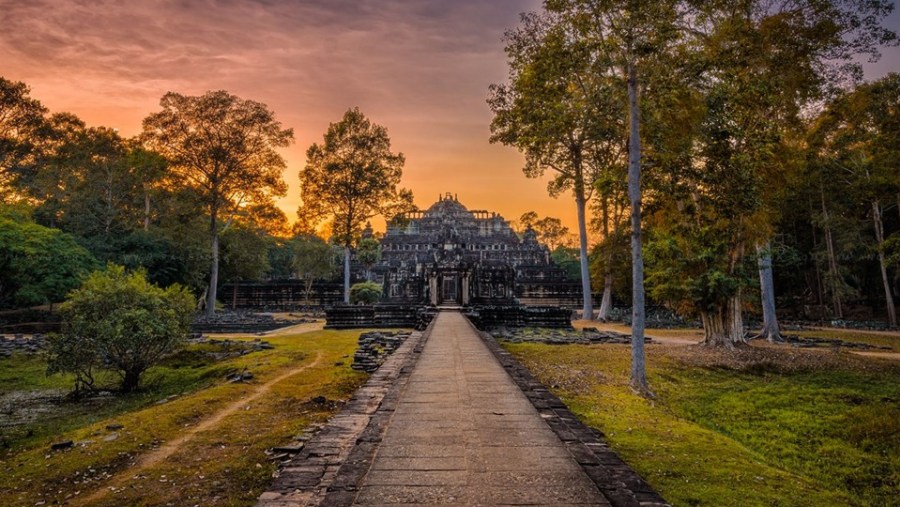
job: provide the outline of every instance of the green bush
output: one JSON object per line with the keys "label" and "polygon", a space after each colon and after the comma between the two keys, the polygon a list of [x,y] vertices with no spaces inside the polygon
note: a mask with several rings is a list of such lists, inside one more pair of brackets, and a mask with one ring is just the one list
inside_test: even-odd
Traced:
{"label": "green bush", "polygon": [[189,330],[195,305],[194,297],[188,290],[178,285],[162,289],[147,281],[145,271],[128,272],[121,266],[110,265],[105,270],[92,273],[81,287],[71,292],[67,301],[61,307],[62,325],[61,334],[51,336],[48,363],[48,373],[62,372],[73,373],[76,377],[76,392],[93,386],[93,372],[98,369],[114,371],[121,376],[121,390],[127,392],[136,389],[144,372],[182,344]]}
{"label": "green bush", "polygon": [[350,290],[350,300],[352,304],[373,304],[379,301],[382,295],[382,287],[380,284],[373,282],[362,282],[353,285]]}

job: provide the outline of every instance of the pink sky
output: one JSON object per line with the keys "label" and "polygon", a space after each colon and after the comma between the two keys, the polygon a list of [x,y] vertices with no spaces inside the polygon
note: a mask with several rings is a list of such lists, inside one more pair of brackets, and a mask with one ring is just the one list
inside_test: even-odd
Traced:
{"label": "pink sky", "polygon": [[[340,0],[284,1],[144,0],[137,2],[118,0],[0,0],[0,76],[29,84],[33,95],[53,111],[71,111],[92,125],[112,126],[128,137],[140,132],[142,118],[159,109],[158,100],[167,90],[192,95],[219,88],[268,105],[284,125],[295,129],[296,143],[284,152],[289,167],[284,177],[290,186],[289,194],[279,203],[292,221],[300,201],[298,173],[304,164],[304,150],[350,107],[357,106],[374,121],[387,127],[395,150],[407,155],[402,185],[412,189],[419,207],[427,207],[443,192],[453,192],[470,208],[495,210],[511,220],[530,210],[560,218],[575,230],[575,207],[568,194],[554,200],[546,194],[546,180],[530,180],[521,173],[522,158],[515,149],[488,143],[491,114],[485,102],[489,84],[504,81],[507,71],[501,34],[518,23],[518,13],[539,8],[540,0]],[[876,78],[900,67],[900,51],[891,47],[878,64],[866,64],[866,78]],[[900,28],[900,15],[895,11],[886,26]]]}

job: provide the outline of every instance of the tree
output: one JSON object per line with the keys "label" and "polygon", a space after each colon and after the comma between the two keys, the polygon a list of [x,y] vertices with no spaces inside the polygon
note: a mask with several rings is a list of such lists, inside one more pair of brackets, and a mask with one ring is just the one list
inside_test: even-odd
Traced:
{"label": "tree", "polygon": [[67,293],[78,286],[84,277],[94,268],[96,261],[91,254],[77,243],[73,237],[57,229],[48,228],[34,223],[28,218],[16,216],[4,210],[0,215],[0,307],[23,307],[56,303],[62,301]]}
{"label": "tree", "polygon": [[526,161],[523,171],[527,177],[538,178],[550,169],[554,174],[547,191],[554,197],[567,190],[571,190],[577,209],[583,300],[582,314],[585,319],[593,318],[589,267],[586,206],[599,173],[621,155],[622,141],[620,133],[622,102],[611,92],[609,79],[595,73],[593,67],[598,55],[572,33],[572,26],[562,22],[557,15],[523,14],[521,27],[505,34],[509,69],[509,84],[491,85],[488,103],[494,115],[491,125],[491,141],[515,147],[525,154]]}
{"label": "tree", "polygon": [[24,83],[10,81],[0,76],[0,187],[7,190],[18,184],[16,180],[33,170],[44,133],[46,108],[38,101],[29,97],[30,90]]}
{"label": "tree", "polygon": [[[646,72],[667,53],[676,38],[675,21],[677,17],[676,2],[642,2],[638,0],[548,0],[545,6],[571,28],[572,37],[580,41],[589,55],[593,55],[589,68],[592,75],[603,77],[603,93],[590,96],[593,110],[607,113],[605,125],[611,129],[611,133],[596,139],[609,139],[607,156],[599,157],[605,167],[613,167],[622,157],[622,146],[626,146],[628,174],[628,194],[631,207],[632,278],[632,356],[631,385],[641,393],[650,393],[646,377],[644,354],[645,303],[641,216],[641,173],[642,151],[640,94],[642,89],[639,70]],[[587,252],[583,248],[582,259],[587,263]],[[604,103],[600,99],[607,96],[614,98]],[[622,133],[626,133],[627,142],[623,142]]]}
{"label": "tree", "polygon": [[353,304],[363,304],[368,305],[376,303],[382,298],[382,286],[377,283],[369,281],[354,284],[351,288],[351,298],[350,302]]}
{"label": "tree", "polygon": [[356,251],[356,259],[365,267],[366,273],[366,281],[371,281],[371,269],[381,258],[382,253],[379,241],[373,238],[362,238],[358,243]]}
{"label": "tree", "polygon": [[389,218],[412,209],[412,193],[405,189],[398,189],[405,160],[403,154],[391,152],[390,140],[385,127],[372,123],[357,107],[347,111],[339,122],[330,124],[321,144],[315,143],[307,149],[307,164],[300,174],[303,203],[298,211],[301,221],[307,224],[329,221],[335,243],[344,248],[344,302],[350,303],[350,261],[351,249],[360,236],[365,224],[373,217],[379,215]]}
{"label": "tree", "polygon": [[281,176],[287,164],[275,148],[287,147],[293,140],[293,129],[284,129],[271,110],[261,103],[242,99],[225,91],[212,91],[200,96],[187,96],[170,92],[163,96],[160,103],[162,111],[150,115],[143,122],[143,137],[148,147],[166,158],[175,177],[192,187],[205,206],[209,221],[211,264],[205,312],[210,316],[214,313],[218,280],[220,224],[222,217],[245,205],[266,201],[273,196],[283,196],[286,192],[286,185]]}
{"label": "tree", "polygon": [[[142,271],[127,273],[121,266],[109,265],[105,270],[92,273],[81,287],[72,292],[61,308],[62,326],[60,335],[52,338],[48,365],[51,372],[60,371],[85,374],[95,367],[113,370],[121,376],[121,391],[130,392],[138,388],[142,374],[166,355],[176,349],[186,337],[193,317],[194,299],[188,290],[178,285],[163,289],[150,284]],[[79,360],[73,362],[66,354],[72,350],[79,350]]]}
{"label": "tree", "polygon": [[315,281],[332,275],[335,269],[333,247],[318,237],[313,235],[300,235],[293,242],[293,259],[292,263],[294,272],[304,283],[306,304],[309,304],[312,287]]}

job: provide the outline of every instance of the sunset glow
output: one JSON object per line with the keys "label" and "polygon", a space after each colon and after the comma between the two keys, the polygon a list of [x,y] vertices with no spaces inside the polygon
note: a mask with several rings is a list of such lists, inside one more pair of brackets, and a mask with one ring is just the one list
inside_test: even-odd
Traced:
{"label": "sunset glow", "polygon": [[[452,191],[470,208],[495,210],[512,220],[528,210],[560,218],[574,230],[576,209],[567,195],[554,200],[547,195],[545,180],[529,180],[521,174],[522,158],[514,149],[488,143],[491,114],[485,102],[488,85],[506,79],[502,32],[516,25],[519,13],[540,8],[539,0],[460,0],[312,1],[92,2],[37,0],[26,2],[4,0],[0,2],[0,75],[30,85],[33,95],[54,112],[71,111],[91,125],[111,126],[127,137],[139,133],[142,119],[158,109],[159,98],[168,91],[198,95],[208,90],[225,89],[244,98],[265,102],[285,125],[295,129],[296,143],[284,152],[290,166],[285,175],[291,190],[279,203],[292,221],[300,201],[298,171],[303,167],[305,149],[350,107],[357,106],[372,120],[387,127],[395,150],[407,155],[403,185],[413,190],[419,207],[429,206],[441,192]],[[898,50],[891,48],[878,64],[867,65],[867,78],[878,77],[898,67]],[[896,11],[889,21],[899,20]]]}

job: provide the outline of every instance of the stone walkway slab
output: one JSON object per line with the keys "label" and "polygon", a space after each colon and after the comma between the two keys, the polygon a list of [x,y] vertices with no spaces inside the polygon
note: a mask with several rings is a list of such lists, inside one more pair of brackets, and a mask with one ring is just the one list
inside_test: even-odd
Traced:
{"label": "stone walkway slab", "polygon": [[376,451],[373,462],[353,500],[353,505],[447,504],[452,505],[610,505],[594,484],[483,342],[477,332],[460,312],[440,312]]}

